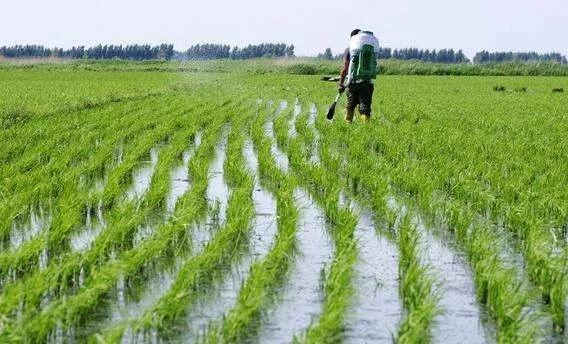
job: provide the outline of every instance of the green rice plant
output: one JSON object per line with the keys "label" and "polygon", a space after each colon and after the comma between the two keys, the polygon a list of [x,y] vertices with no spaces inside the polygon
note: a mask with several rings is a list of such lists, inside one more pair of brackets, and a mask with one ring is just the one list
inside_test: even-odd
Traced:
{"label": "green rice plant", "polygon": [[271,155],[270,146],[270,141],[264,134],[263,126],[267,118],[266,113],[257,115],[252,125],[253,140],[259,156],[259,170],[262,180],[275,195],[277,206],[277,221],[278,233],[272,248],[264,259],[255,263],[251,268],[250,275],[240,291],[236,306],[230,310],[220,325],[215,324],[209,329],[204,337],[204,341],[213,343],[221,341],[226,342],[240,342],[255,335],[264,308],[269,306],[274,297],[273,293],[283,283],[293,261],[296,244],[295,236],[298,216],[293,197],[294,183],[290,175],[285,174],[280,171]]}
{"label": "green rice plant", "polygon": [[[93,307],[97,305],[102,297],[112,288],[119,275],[128,276],[137,272],[150,259],[156,259],[163,255],[167,255],[170,251],[170,245],[177,241],[179,234],[185,227],[183,220],[187,220],[187,217],[195,219],[198,214],[204,211],[200,197],[206,191],[196,184],[192,191],[179,200],[183,205],[179,208],[188,210],[183,217],[178,217],[174,223],[165,223],[156,229],[156,234],[144,242],[142,246],[132,248],[121,253],[121,258],[108,263],[92,273],[78,293],[69,298],[54,302],[37,315],[30,313],[26,318],[32,320],[16,326],[13,331],[7,331],[8,336],[25,329],[25,338],[45,338],[53,329],[58,322],[65,322],[66,326],[83,321],[88,314],[89,307]],[[205,154],[206,151],[211,151],[213,139],[206,136],[196,155],[197,159],[207,158],[210,154]],[[192,206],[188,209],[186,201],[194,199]],[[98,252],[95,245],[93,252]],[[177,231],[178,235],[174,235]]]}
{"label": "green rice plant", "polygon": [[[39,255],[43,249],[47,249],[52,255],[56,256],[65,251],[66,236],[77,227],[84,216],[85,205],[89,203],[92,198],[97,199],[98,195],[92,196],[83,189],[80,194],[76,194],[78,175],[70,176],[70,182],[61,201],[53,215],[52,230],[46,230],[31,242],[24,243],[21,249],[13,253],[9,252],[0,256],[0,269],[6,271],[14,269],[18,275],[28,272],[36,267]],[[123,179],[129,180],[132,172],[140,160],[155,142],[162,140],[170,129],[166,127],[161,131],[156,131],[155,135],[146,136],[134,146],[134,155],[127,154],[121,167],[114,170],[109,175],[109,181]],[[121,193],[127,183],[117,186],[110,183],[104,192],[109,197],[122,197]],[[104,163],[104,158],[109,156],[105,153],[99,162]],[[106,207],[111,209],[111,204]],[[58,212],[59,208],[64,211]]]}
{"label": "green rice plant", "polygon": [[[207,285],[213,283],[225,269],[218,269],[222,266],[228,266],[239,257],[239,251],[245,249],[248,241],[248,233],[253,210],[251,197],[252,181],[248,175],[244,172],[242,154],[240,149],[243,142],[240,131],[247,118],[243,117],[233,125],[224,166],[228,183],[232,186],[233,190],[230,196],[227,212],[227,221],[199,255],[188,258],[181,268],[175,281],[167,292],[139,318],[127,320],[107,330],[102,334],[98,334],[93,338],[120,338],[128,327],[136,331],[144,331],[149,327],[156,326],[164,332],[173,323],[182,317],[194,295],[190,291],[197,293]],[[198,170],[193,170],[194,177],[206,181],[200,185],[200,193],[205,194],[207,187],[207,176],[208,170],[206,165],[201,165]],[[208,151],[212,150],[215,142],[210,139],[201,144],[208,146]],[[225,118],[220,118],[219,126]]]}
{"label": "green rice plant", "polygon": [[[165,64],[81,62],[58,66],[44,65],[0,67],[0,77],[11,81],[0,87],[0,135],[4,139],[0,149],[0,272],[0,339],[16,341],[28,338],[42,340],[57,326],[82,328],[91,322],[88,312],[101,308],[118,278],[125,276],[129,293],[149,274],[171,265],[173,255],[189,257],[187,226],[202,218],[207,211],[205,196],[208,162],[221,127],[229,123],[244,133],[252,120],[251,135],[258,153],[261,181],[277,198],[278,212],[291,218],[278,220],[279,232],[272,251],[256,264],[242,287],[237,304],[221,324],[213,324],[203,340],[236,342],[254,337],[264,310],[269,307],[293,260],[295,208],[291,200],[294,187],[305,188],[324,211],[335,246],[334,262],[324,277],[324,310],[299,341],[341,341],[344,312],[353,292],[350,278],[358,250],[350,234],[354,216],[338,205],[340,190],[370,206],[388,238],[411,243],[415,229],[405,229],[409,237],[400,237],[396,212],[386,203],[392,195],[408,204],[452,236],[471,265],[478,298],[496,326],[498,342],[534,342],[564,330],[566,283],[566,232],[568,201],[565,105],[561,94],[551,94],[550,89],[566,87],[559,78],[516,77],[422,77],[381,75],[378,80],[371,123],[346,125],[339,118],[330,124],[321,116],[336,91],[315,76],[287,74],[291,61],[262,61]],[[191,161],[192,190],[177,203],[175,213],[156,228],[153,235],[134,247],[131,240],[139,225],[164,212],[168,168],[178,159],[184,137],[203,130],[206,144]],[[427,267],[401,263],[401,294],[412,295],[405,303],[407,311],[396,338],[401,341],[419,342],[436,310],[415,300],[417,295],[432,295]],[[140,201],[124,202],[121,197],[131,181],[131,173],[151,147],[162,140],[177,148],[163,149],[149,190]],[[71,252],[69,237],[81,229],[87,208],[95,206],[102,197],[108,226],[82,254]],[[298,98],[306,105],[314,102],[320,110],[314,131],[306,109],[295,120],[296,138],[290,137],[288,126],[294,115],[292,107],[277,113],[278,104],[262,108],[254,119],[250,116],[256,100]],[[14,250],[9,250],[13,223],[27,222],[40,206],[52,216],[50,226]],[[233,250],[223,243],[216,244],[204,257],[191,260],[211,272],[217,269],[205,257],[219,257],[228,266],[238,261],[238,256],[223,257],[220,252],[246,252],[246,231],[221,225],[220,231],[242,235],[243,246]],[[250,196],[238,185],[249,185],[250,178],[243,167],[240,148],[226,169],[237,171],[230,183],[239,196],[232,201],[245,208]],[[263,135],[263,124],[271,118],[277,144],[288,156],[291,170],[282,173],[270,156],[272,142]],[[179,307],[171,298],[160,311],[170,325],[193,303],[206,293],[183,294]],[[155,320],[148,316],[89,332],[111,341],[121,337],[125,328]],[[474,73],[532,74],[534,66],[487,66]],[[433,67],[412,63],[401,65],[388,60],[381,72],[402,68],[409,74],[422,74]],[[186,270],[192,284],[214,285],[212,276],[196,275]],[[510,90],[529,88],[531,92],[492,92],[494,84]],[[231,134],[230,145],[241,146],[244,135]],[[103,191],[92,191],[101,178],[107,178]],[[50,252],[47,266],[37,264],[44,252]],[[435,66],[436,73],[447,74],[449,70]],[[403,252],[417,254],[407,243]],[[79,275],[85,280],[82,288],[77,288]],[[122,164],[116,157],[123,146]],[[450,72],[463,73],[459,65]],[[219,83],[236,86],[218,88]],[[192,71],[181,76],[173,72]]]}
{"label": "green rice plant", "polygon": [[420,248],[418,247],[419,235],[415,227],[410,224],[409,216],[407,213],[402,221],[401,225],[397,233],[397,242],[400,250],[399,273],[401,281],[400,286],[400,294],[407,313],[401,323],[399,329],[396,339],[396,343],[430,343],[430,328],[434,318],[439,312],[438,305],[438,296],[434,288],[434,281],[428,270],[420,261]]}
{"label": "green rice plant", "polygon": [[[353,233],[357,220],[355,216],[348,210],[339,208],[337,202],[340,186],[336,177],[328,171],[309,163],[306,156],[306,150],[300,138],[289,139],[287,149],[289,158],[296,177],[322,207],[325,213],[327,221],[331,225],[330,234],[334,240],[335,248],[335,258],[326,277],[324,286],[325,296],[323,310],[317,322],[309,328],[302,340],[309,342],[336,342],[340,340],[343,327],[345,312],[349,305],[353,291],[353,287],[351,283],[354,264],[357,258],[357,251]],[[288,133],[288,126],[275,125],[276,136]]]}

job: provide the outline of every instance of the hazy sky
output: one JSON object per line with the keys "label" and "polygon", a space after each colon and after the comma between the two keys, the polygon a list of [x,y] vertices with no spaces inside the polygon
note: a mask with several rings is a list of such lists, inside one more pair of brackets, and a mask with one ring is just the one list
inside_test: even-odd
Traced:
{"label": "hazy sky", "polygon": [[463,49],[470,58],[478,50],[557,51],[568,56],[568,2],[564,0],[491,0],[464,1],[454,0],[395,0],[387,1],[357,0],[283,0],[279,1],[259,0],[228,1],[224,0],[156,0],[2,0],[0,4],[0,45],[27,44],[40,44],[67,48],[76,45],[94,45],[100,43],[149,43],[172,42],[179,51],[195,43],[211,42],[241,45],[248,43],[275,42],[295,43],[297,55],[313,55],[330,46],[336,54],[344,49],[350,30],[357,27],[374,31],[383,46],[393,47],[444,48]]}

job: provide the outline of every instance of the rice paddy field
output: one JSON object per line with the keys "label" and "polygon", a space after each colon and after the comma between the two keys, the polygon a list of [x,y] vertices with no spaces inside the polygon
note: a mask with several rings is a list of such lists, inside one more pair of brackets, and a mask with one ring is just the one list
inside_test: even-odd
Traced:
{"label": "rice paddy field", "polygon": [[[554,88],[568,88],[568,77],[379,76],[375,90],[373,117],[369,123],[344,124],[341,101],[334,122],[326,121],[325,112],[334,95],[336,85],[320,81],[318,76],[292,75],[278,72],[249,74],[240,69],[202,72],[156,71],[151,68],[79,70],[58,66],[51,68],[13,67],[0,68],[0,342],[40,343],[167,343],[171,342],[226,343],[563,343],[566,326],[568,236],[568,95],[550,92]],[[497,85],[506,87],[506,92],[493,91]]]}

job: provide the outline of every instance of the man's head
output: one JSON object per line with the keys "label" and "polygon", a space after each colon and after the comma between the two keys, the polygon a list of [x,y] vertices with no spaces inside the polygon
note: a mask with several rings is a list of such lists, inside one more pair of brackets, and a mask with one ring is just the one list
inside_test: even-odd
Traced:
{"label": "man's head", "polygon": [[352,37],[356,35],[362,31],[360,29],[356,29],[351,32],[350,37]]}

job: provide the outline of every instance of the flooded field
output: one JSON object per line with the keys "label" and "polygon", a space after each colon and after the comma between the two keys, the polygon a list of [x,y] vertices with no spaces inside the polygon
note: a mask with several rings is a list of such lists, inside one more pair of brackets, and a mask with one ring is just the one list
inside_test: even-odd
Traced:
{"label": "flooded field", "polygon": [[[82,91],[49,79],[62,71],[33,69],[44,86],[69,90],[68,99],[51,103],[38,91],[27,110],[2,122],[0,213],[0,342],[178,343],[566,343],[566,194],[565,98],[544,92],[564,80],[545,78],[452,78],[381,76],[371,122],[348,124],[341,121],[340,106],[334,122],[324,117],[335,90],[317,77],[270,73],[245,77],[240,73],[129,71],[138,83],[118,90],[115,71],[104,74],[87,107]],[[497,83],[531,83],[530,92],[496,94],[491,88]],[[14,87],[3,101],[16,109],[30,90]],[[76,70],[70,78],[87,78],[98,72]],[[6,68],[0,75],[14,81],[18,76]]]}

